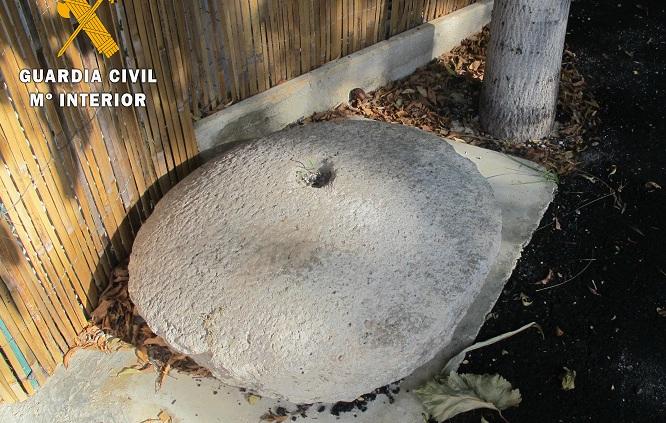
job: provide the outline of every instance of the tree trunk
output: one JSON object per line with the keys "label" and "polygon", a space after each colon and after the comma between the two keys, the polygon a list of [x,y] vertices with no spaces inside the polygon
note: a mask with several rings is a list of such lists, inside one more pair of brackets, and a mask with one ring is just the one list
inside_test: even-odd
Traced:
{"label": "tree trunk", "polygon": [[482,127],[492,136],[518,141],[543,138],[549,135],[555,119],[561,62],[569,8],[571,0],[495,0],[490,27],[490,40],[487,52],[487,60],[480,104],[480,116]]}

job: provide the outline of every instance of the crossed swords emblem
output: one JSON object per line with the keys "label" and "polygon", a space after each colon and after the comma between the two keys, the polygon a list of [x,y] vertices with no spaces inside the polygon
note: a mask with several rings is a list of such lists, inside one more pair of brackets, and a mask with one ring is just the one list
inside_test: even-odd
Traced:
{"label": "crossed swords emblem", "polygon": [[[117,52],[119,48],[116,42],[97,16],[96,11],[105,0],[97,0],[92,6],[85,0],[59,0],[57,4],[57,11],[60,16],[68,20],[72,13],[77,20],[79,25],[60,50],[57,55],[59,57],[63,55],[65,51],[74,40],[79,33],[83,31],[87,34],[97,50],[108,58]],[[112,5],[116,0],[108,0]]]}

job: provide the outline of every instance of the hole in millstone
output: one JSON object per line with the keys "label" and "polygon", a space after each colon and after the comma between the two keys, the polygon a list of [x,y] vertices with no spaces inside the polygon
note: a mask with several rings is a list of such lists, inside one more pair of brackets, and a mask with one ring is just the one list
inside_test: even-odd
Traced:
{"label": "hole in millstone", "polygon": [[311,160],[304,162],[292,159],[292,160],[298,164],[298,168],[296,171],[297,180],[304,185],[314,188],[321,188],[330,184],[335,179],[335,172],[332,163],[328,158],[318,162]]}

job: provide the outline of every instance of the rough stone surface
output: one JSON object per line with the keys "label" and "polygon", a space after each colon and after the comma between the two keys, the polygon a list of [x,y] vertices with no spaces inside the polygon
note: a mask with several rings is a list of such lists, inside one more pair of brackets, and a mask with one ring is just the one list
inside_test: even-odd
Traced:
{"label": "rough stone surface", "polygon": [[[502,218],[490,187],[471,162],[455,153],[452,147],[435,136],[403,126],[361,121],[345,121],[309,125],[283,131],[234,149],[201,167],[167,194],[137,235],[130,265],[130,295],[153,330],[166,341],[210,369],[221,381],[266,395],[301,403],[348,400],[406,376],[430,359],[451,339],[452,333],[479,291],[499,249]],[[303,185],[303,170],[302,165],[326,163],[334,178],[320,189]]]}

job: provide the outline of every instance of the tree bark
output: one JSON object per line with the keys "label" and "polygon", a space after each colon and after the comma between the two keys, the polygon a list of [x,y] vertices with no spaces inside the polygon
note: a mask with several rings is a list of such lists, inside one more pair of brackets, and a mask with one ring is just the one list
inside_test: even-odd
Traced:
{"label": "tree bark", "polygon": [[555,118],[561,64],[570,0],[495,0],[490,27],[490,40],[487,52],[487,60],[480,104],[480,117],[482,126],[491,136],[518,141],[543,138],[549,135]]}

